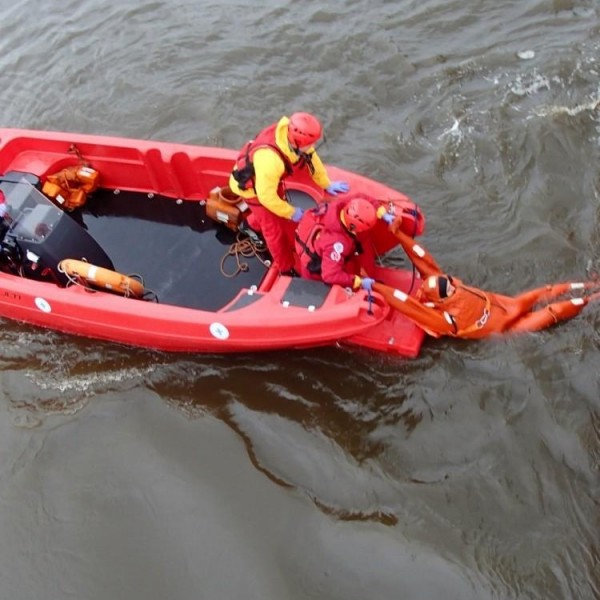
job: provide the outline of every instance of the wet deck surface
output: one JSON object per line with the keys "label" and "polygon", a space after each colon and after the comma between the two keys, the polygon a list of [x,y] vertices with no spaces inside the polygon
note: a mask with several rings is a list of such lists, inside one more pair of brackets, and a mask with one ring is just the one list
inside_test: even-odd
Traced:
{"label": "wet deck surface", "polygon": [[[221,268],[222,259],[235,239],[234,233],[206,218],[204,207],[197,201],[183,201],[178,205],[173,199],[130,192],[115,193],[111,190],[98,190],[89,200],[81,212],[73,214],[109,255],[118,271],[127,274],[138,274],[143,278],[146,288],[155,293],[160,303],[177,305],[206,310],[217,310],[234,298],[240,289],[260,284],[267,268],[255,257],[242,259],[249,269],[232,278],[225,277]],[[232,273],[236,271],[236,260],[231,256],[223,266],[223,272]]]}

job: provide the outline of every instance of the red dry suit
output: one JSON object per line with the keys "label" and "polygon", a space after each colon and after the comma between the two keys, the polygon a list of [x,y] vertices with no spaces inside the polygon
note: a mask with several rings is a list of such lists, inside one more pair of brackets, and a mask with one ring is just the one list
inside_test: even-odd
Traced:
{"label": "red dry suit", "polygon": [[[374,252],[372,246],[364,235],[355,236],[346,229],[340,219],[341,210],[353,197],[328,202],[305,212],[296,231],[296,251],[300,259],[301,277],[320,280],[331,285],[336,284],[346,287],[354,288],[361,284],[356,277],[362,267],[367,272],[372,272],[374,263]],[[371,200],[375,206],[376,201]]]}
{"label": "red dry suit", "polygon": [[282,117],[279,121],[262,130],[256,138],[245,145],[240,152],[229,180],[229,186],[233,192],[245,198],[251,209],[247,224],[256,231],[262,233],[269,250],[280,271],[285,272],[294,267],[294,234],[297,224],[291,220],[295,208],[285,198],[285,180],[299,172],[307,169],[314,182],[323,189],[327,188],[331,182],[319,157],[314,149],[298,154],[291,149],[288,140],[288,117]]}
{"label": "red dry suit", "polygon": [[[392,224],[392,229],[408,256],[424,279],[417,293],[416,298],[379,283],[374,283],[374,289],[383,295],[391,305],[411,319],[433,337],[448,336],[469,339],[475,339],[506,332],[536,331],[577,315],[589,301],[598,297],[598,293],[551,303],[537,310],[532,310],[536,304],[556,298],[573,290],[588,290],[599,287],[599,282],[562,283],[545,286],[511,297],[467,286],[459,279],[445,275],[431,255],[419,244],[400,230],[398,220]],[[444,298],[432,296],[432,290],[438,277],[448,278],[455,289],[454,293]]]}

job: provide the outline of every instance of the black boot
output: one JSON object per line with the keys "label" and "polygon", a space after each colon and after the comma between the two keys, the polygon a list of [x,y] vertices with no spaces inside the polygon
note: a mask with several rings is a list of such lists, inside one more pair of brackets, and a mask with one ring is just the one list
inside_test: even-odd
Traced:
{"label": "black boot", "polygon": [[300,276],[297,271],[293,268],[290,269],[286,271],[282,271],[280,274],[285,276],[294,277],[298,277]]}
{"label": "black boot", "polygon": [[243,220],[238,227],[238,231],[249,238],[252,242],[257,250],[261,250],[265,249],[266,245],[262,237],[254,230],[248,225],[247,221]]}

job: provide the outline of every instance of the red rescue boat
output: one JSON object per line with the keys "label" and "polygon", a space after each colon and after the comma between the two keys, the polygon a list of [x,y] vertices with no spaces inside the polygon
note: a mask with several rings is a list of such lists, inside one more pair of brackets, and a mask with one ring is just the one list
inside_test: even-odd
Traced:
{"label": "red rescue boat", "polygon": [[[418,355],[425,332],[387,305],[382,296],[280,275],[270,266],[268,251],[250,244],[236,231],[235,220],[244,216],[244,205],[227,205],[226,183],[237,154],[235,150],[93,135],[0,128],[0,316],[64,332],[131,345],[177,352],[220,353],[302,348],[340,344],[362,347],[409,357]],[[349,181],[353,193],[365,192],[404,216],[403,225],[411,235],[421,235],[425,223],[420,210],[408,196],[360,175],[328,165],[331,178]],[[286,181],[289,201],[306,209],[327,199],[307,176]],[[416,286],[414,271],[376,265],[368,275],[410,294]],[[380,221],[368,241],[381,258],[396,247],[397,240]]]}

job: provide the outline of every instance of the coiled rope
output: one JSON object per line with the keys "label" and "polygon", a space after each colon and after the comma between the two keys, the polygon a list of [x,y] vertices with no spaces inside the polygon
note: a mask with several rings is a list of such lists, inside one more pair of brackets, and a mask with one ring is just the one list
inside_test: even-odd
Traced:
{"label": "coiled rope", "polygon": [[[263,244],[257,245],[252,239],[238,235],[236,241],[230,246],[228,250],[222,258],[220,264],[220,270],[224,277],[231,278],[236,277],[239,273],[249,271],[249,265],[246,259],[257,258],[264,266],[269,267],[271,263],[261,255],[265,252]],[[234,259],[236,266],[234,272],[227,272],[225,265],[229,259]]]}

